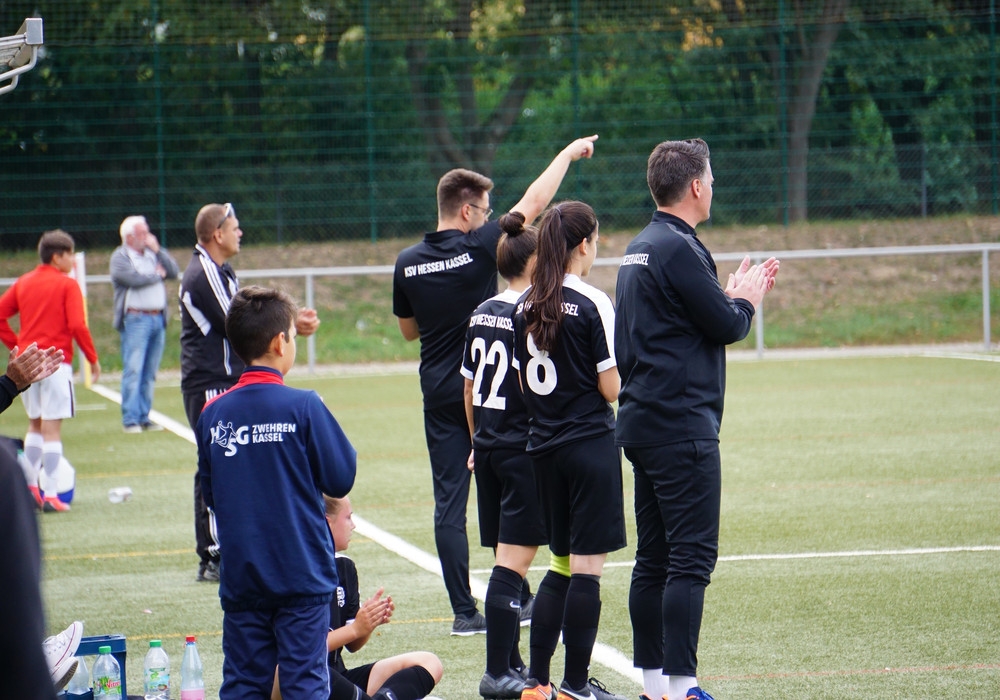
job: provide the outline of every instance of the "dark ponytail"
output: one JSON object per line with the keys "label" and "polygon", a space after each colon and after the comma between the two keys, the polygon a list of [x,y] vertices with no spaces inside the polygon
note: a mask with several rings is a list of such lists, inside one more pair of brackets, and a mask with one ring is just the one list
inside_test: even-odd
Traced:
{"label": "dark ponytail", "polygon": [[498,222],[503,233],[498,241],[497,250],[497,263],[499,274],[508,281],[523,274],[530,258],[536,251],[538,240],[538,229],[533,226],[525,225],[525,216],[519,212],[510,212],[500,217]]}
{"label": "dark ponytail", "polygon": [[575,248],[584,240],[590,240],[597,226],[597,219],[593,210],[588,204],[577,201],[567,201],[552,207],[543,214],[539,227],[539,237],[536,263],[532,279],[532,285],[525,300],[524,312],[527,323],[527,331],[532,337],[537,349],[551,353],[555,350],[562,319],[562,291],[563,281]]}

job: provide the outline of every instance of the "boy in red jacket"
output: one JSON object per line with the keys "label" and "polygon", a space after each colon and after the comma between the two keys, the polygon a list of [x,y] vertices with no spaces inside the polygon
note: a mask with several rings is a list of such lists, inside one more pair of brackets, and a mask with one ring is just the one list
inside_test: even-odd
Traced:
{"label": "boy in red jacket", "polygon": [[[43,348],[54,347],[63,352],[63,363],[51,376],[30,386],[21,394],[30,423],[24,443],[24,451],[31,470],[26,475],[29,487],[39,506],[47,512],[67,511],[71,508],[54,493],[43,497],[38,486],[39,469],[44,468],[48,476],[53,478],[63,454],[61,435],[61,420],[73,417],[75,408],[72,371],[73,345],[74,339],[92,367],[92,377],[96,381],[100,374],[100,365],[92,337],[86,324],[83,297],[78,283],[69,276],[74,261],[74,240],[69,234],[59,229],[42,234],[38,247],[41,264],[18,279],[0,298],[0,339],[8,347],[28,347],[32,342]],[[15,333],[7,321],[19,314],[19,332]]]}

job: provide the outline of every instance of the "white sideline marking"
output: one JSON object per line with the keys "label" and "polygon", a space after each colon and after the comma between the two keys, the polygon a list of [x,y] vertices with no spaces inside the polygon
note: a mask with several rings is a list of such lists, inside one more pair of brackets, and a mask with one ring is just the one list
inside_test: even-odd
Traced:
{"label": "white sideline marking", "polygon": [[[190,427],[182,424],[167,416],[155,410],[151,410],[149,416],[152,421],[162,426],[171,432],[187,440],[192,444],[196,444],[194,434]],[[91,385],[90,389],[101,396],[117,404],[121,405],[121,396],[119,392],[96,383]]]}
{"label": "white sideline marking", "polygon": [[[1000,545],[978,546],[924,548],[885,550],[865,550],[830,552],[813,552],[774,554],[730,555],[718,557],[720,562],[783,560],[885,556],[902,556],[968,552],[1000,552]],[[439,559],[393,534],[378,527],[355,514],[353,518],[357,531],[392,553],[439,577],[443,577]],[[618,650],[600,642],[595,642],[591,660],[642,686],[642,671],[633,667],[631,660]],[[153,409],[150,413],[150,418],[165,428],[192,443],[196,444],[193,432],[190,428]],[[485,601],[487,583],[471,574],[489,574],[490,570],[471,570],[470,574],[470,588],[474,596],[481,601]],[[94,392],[120,405],[121,399],[120,393],[94,383],[91,387]],[[605,568],[633,567],[634,561],[605,563]],[[546,570],[547,566],[531,567],[532,571]],[[984,359],[978,356],[963,359]]]}
{"label": "white sideline marking", "polygon": [[[865,550],[830,552],[813,552],[735,555],[721,556],[717,559],[720,562],[818,559],[829,558],[849,558],[887,556],[903,556],[969,552],[1000,552],[1000,545],[978,545],[968,546],[882,550]],[[618,562],[608,562],[604,564],[604,569],[613,568],[634,567],[634,560]],[[546,571],[548,566],[531,566],[530,571]],[[470,572],[476,574],[487,574],[491,570],[475,569]]]}
{"label": "white sideline marking", "polygon": [[[442,576],[440,563],[437,557],[425,552],[394,535],[378,527],[355,514],[353,518],[357,532],[425,570],[438,576]],[[642,682],[641,670],[634,668],[630,659],[612,647],[596,641],[591,659],[641,686]],[[487,582],[470,575],[470,587],[474,596],[481,601],[485,600]]]}

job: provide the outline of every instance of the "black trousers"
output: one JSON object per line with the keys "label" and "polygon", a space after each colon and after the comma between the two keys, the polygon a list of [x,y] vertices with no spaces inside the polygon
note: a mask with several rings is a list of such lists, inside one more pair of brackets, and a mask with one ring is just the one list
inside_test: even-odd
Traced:
{"label": "black trousers", "polygon": [[464,403],[457,402],[437,408],[424,410],[425,433],[431,465],[435,503],[434,522],[435,542],[442,568],[444,581],[453,611],[457,615],[470,615],[476,611],[476,602],[471,593],[469,581],[469,550],[466,513],[471,481],[471,473],[466,466],[471,449],[471,441]]}
{"label": "black trousers", "polygon": [[[196,550],[202,565],[212,561],[218,563],[220,558],[220,546],[218,541],[214,515],[208,509],[203,499],[200,480],[196,471],[194,478],[193,499],[196,542]],[[203,392],[191,393],[183,392],[183,401],[186,414],[190,427],[194,430],[201,412],[210,397],[223,393],[230,387],[224,387]]]}
{"label": "black trousers", "polygon": [[635,488],[635,514],[637,525],[637,548],[630,590],[629,607],[633,630],[634,662],[636,667],[647,669],[661,668],[665,674],[696,676],[697,651],[706,588],[717,561],[721,492],[721,466],[718,440],[701,440],[644,448],[624,448],[625,455],[633,465]]}

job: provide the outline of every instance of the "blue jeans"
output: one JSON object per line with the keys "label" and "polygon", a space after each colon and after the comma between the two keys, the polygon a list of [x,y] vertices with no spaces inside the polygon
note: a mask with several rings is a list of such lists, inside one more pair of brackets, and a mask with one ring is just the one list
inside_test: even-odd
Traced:
{"label": "blue jeans", "polygon": [[121,389],[123,426],[142,425],[150,422],[149,415],[152,405],[155,377],[163,353],[165,337],[164,317],[160,314],[125,313],[124,327],[121,333],[121,354],[123,366]]}

